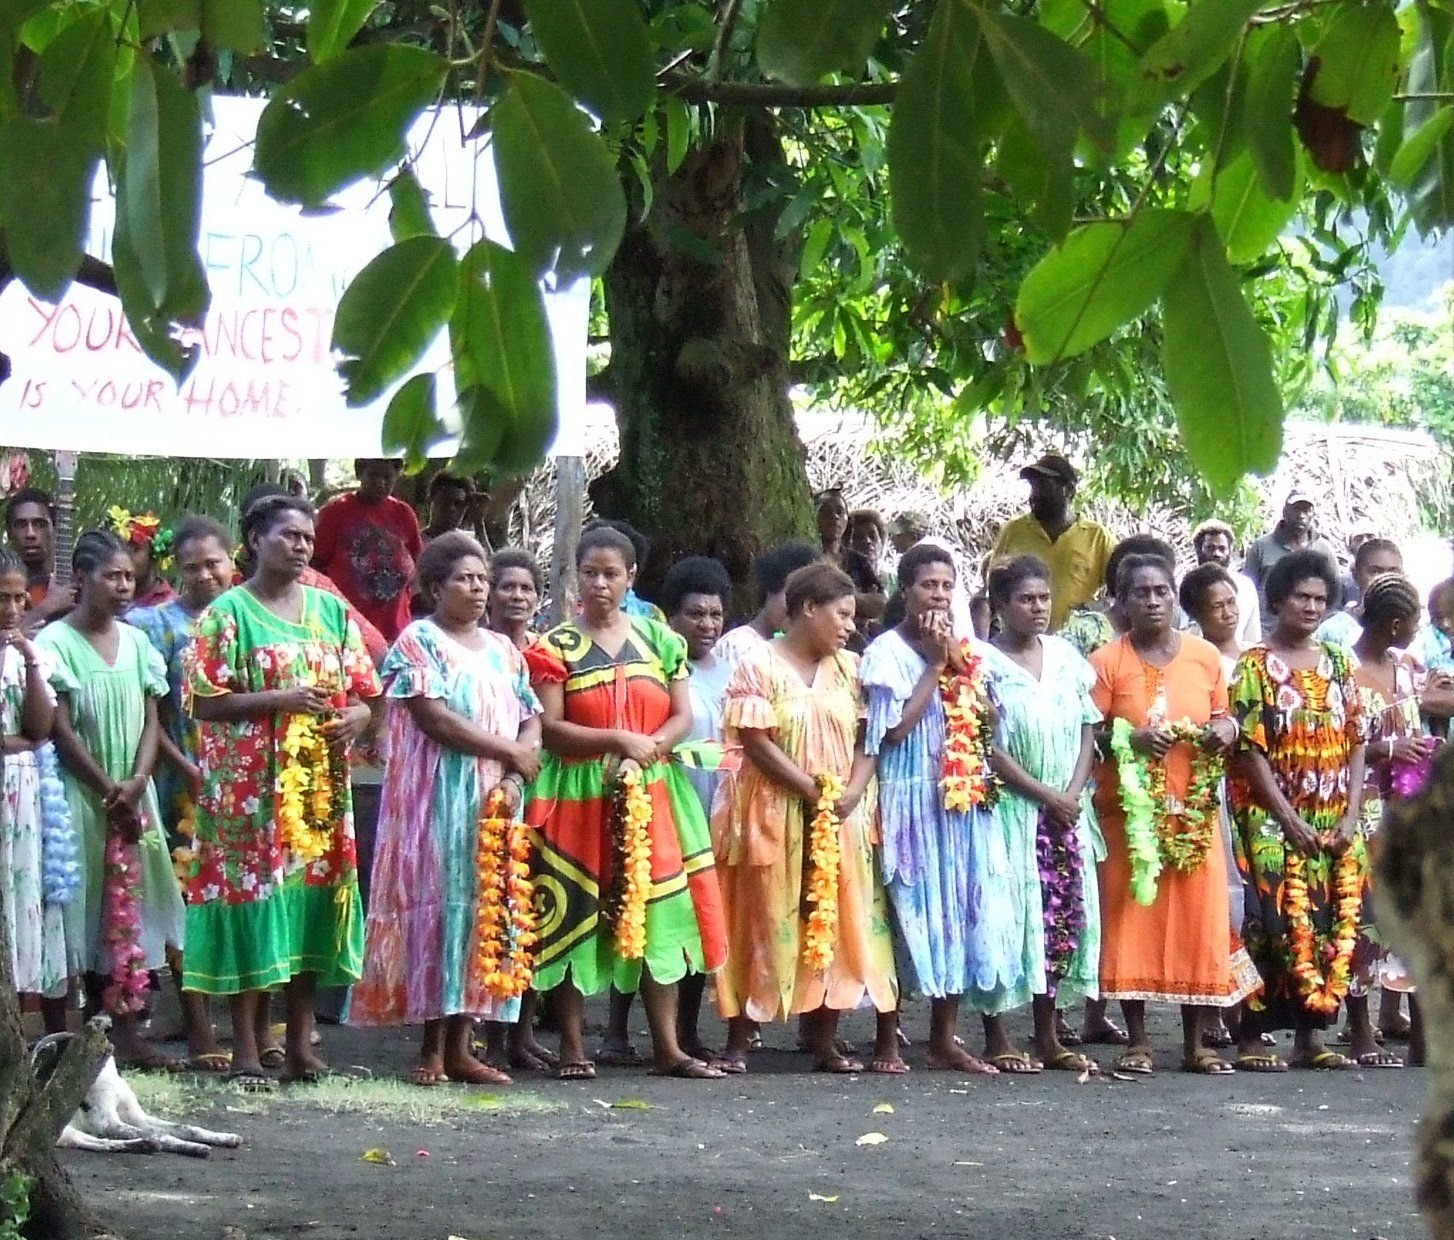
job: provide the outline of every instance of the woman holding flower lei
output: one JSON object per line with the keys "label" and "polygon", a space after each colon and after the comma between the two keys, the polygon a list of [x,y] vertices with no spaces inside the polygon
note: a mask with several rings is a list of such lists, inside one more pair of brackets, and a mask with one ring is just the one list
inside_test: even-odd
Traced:
{"label": "woman holding flower lei", "polygon": [[613,987],[625,995],[640,990],[652,1032],[654,1071],[692,1079],[719,1078],[722,1071],[682,1050],[676,1026],[676,984],[689,974],[718,970],[727,954],[721,903],[705,819],[684,771],[670,756],[691,727],[686,643],[663,623],[621,611],[636,570],[636,552],[629,537],[602,525],[584,532],[576,550],[582,609],[577,620],[556,627],[524,654],[543,708],[544,757],[525,812],[539,853],[535,877],[538,943],[534,986],[551,992],[561,1032],[559,1077],[570,1080],[592,1079],[596,1071],[583,1042],[584,997]]}
{"label": "woman holding flower lei", "polygon": [[283,1080],[315,1080],[328,1069],[312,1046],[315,987],[350,984],[360,976],[363,940],[347,749],[367,732],[381,685],[342,601],[300,583],[313,547],[313,509],[292,496],[266,496],[243,512],[242,530],[252,561],[247,583],[222,594],[199,616],[195,640],[185,658],[189,710],[199,722],[201,788],[195,814],[195,852],[188,889],[185,986],[205,994],[228,996],[233,1016],[233,1077],[243,1088],[268,1089],[258,1034],[270,989],[284,987],[287,1003]]}
{"label": "woman holding flower lei", "polygon": [[511,855],[526,840],[517,824],[524,785],[538,770],[541,738],[540,707],[522,654],[507,637],[481,627],[489,591],[485,552],[471,536],[456,530],[431,540],[417,562],[420,594],[433,603],[432,614],[406,627],[380,669],[388,705],[388,756],[373,863],[363,976],[352,992],[349,1023],[365,1026],[423,1024],[423,1042],[412,1083],[431,1087],[450,1080],[473,1084],[508,1085],[512,1078],[472,1055],[473,1021],[515,1021],[530,970],[530,883],[512,889],[513,867],[530,859]]}
{"label": "woman holding flower lei", "polygon": [[879,1016],[871,1070],[894,1075],[907,1071],[898,1051],[896,1013],[899,996],[884,888],[876,867],[874,759],[865,754],[859,660],[844,649],[854,630],[854,581],[832,565],[820,561],[791,573],[786,583],[787,632],[746,651],[728,683],[723,719],[728,744],[740,744],[745,762],[713,807],[713,838],[728,916],[730,958],[717,986],[718,1005],[729,1022],[728,1058],[745,1072],[753,1022],[781,1021],[795,1015],[809,1015],[806,1032],[819,1072],[861,1072],[865,1065],[844,1055],[835,1042],[839,1012],[872,1004]]}
{"label": "woman holding flower lei", "polygon": [[167,690],[163,662],[140,631],[119,621],[131,604],[134,580],[130,556],[117,537],[93,530],[78,538],[72,564],[79,602],[69,616],[46,627],[34,644],[51,662],[51,684],[58,698],[54,730],[72,823],[79,838],[84,881],[64,913],[71,972],[86,974],[88,1007],[109,1012],[118,1061],[127,1066],[166,1069],[178,1067],[142,1037],[137,1018],[149,995],[148,971],[165,966],[167,947],[183,944],[184,913],[167,846],[151,775],[158,749],[157,701]]}
{"label": "woman holding flower lei", "polygon": [[985,655],[1000,713],[994,762],[1003,787],[993,811],[997,831],[1018,870],[1029,866],[1029,882],[1020,879],[1015,892],[1029,919],[1026,960],[1034,1023],[1034,1059],[1010,1044],[998,1014],[985,1017],[990,1061],[1015,1072],[1037,1064],[1060,1071],[1097,1071],[1095,1062],[1065,1047],[1058,1033],[1056,1012],[1097,996],[1101,922],[1096,863],[1105,852],[1088,793],[1094,755],[1094,727],[1102,716],[1091,699],[1095,673],[1068,641],[1047,632],[1051,607],[1049,568],[1037,558],[1023,555],[993,568],[987,588],[1001,627]]}
{"label": "woman holding flower lei", "polygon": [[1323,1047],[1319,1036],[1350,991],[1355,947],[1365,924],[1362,907],[1369,866],[1360,815],[1364,789],[1366,715],[1353,676],[1350,651],[1314,636],[1339,588],[1333,565],[1317,552],[1293,552],[1273,566],[1265,583],[1266,601],[1276,621],[1264,644],[1250,648],[1239,660],[1232,688],[1232,706],[1241,724],[1241,742],[1231,787],[1238,861],[1248,893],[1244,939],[1265,982],[1265,995],[1249,1004],[1242,1023],[1240,1065],[1255,1071],[1285,1071],[1288,1064],[1260,1047],[1260,1033],[1291,1027],[1295,1033],[1291,1066],[1324,1070],[1355,1068],[1355,1060]]}
{"label": "woman holding flower lei", "polygon": [[877,758],[882,841],[879,866],[905,958],[912,967],[916,988],[931,998],[930,1067],[962,1072],[994,1072],[957,1043],[959,1003],[967,995],[978,1009],[993,996],[1021,989],[1029,1002],[1026,956],[1037,935],[1038,894],[1031,914],[1023,898],[1027,883],[1033,883],[1033,842],[1021,869],[986,865],[988,857],[1003,854],[991,808],[1001,792],[991,767],[994,725],[984,647],[953,634],[949,609],[957,574],[952,558],[943,547],[922,543],[905,552],[897,568],[905,619],[868,645],[860,666],[868,707],[866,750]]}
{"label": "woman holding flower lei", "polygon": [[25,566],[9,547],[0,548],[0,731],[3,735],[3,814],[0,820],[0,880],[5,883],[5,904],[15,986],[19,993],[39,995],[47,1033],[65,1032],[69,974],[62,904],[49,897],[47,878],[48,801],[43,785],[45,765],[39,751],[49,743],[56,706],[55,694],[49,683],[50,661],[20,632],[20,622],[29,602]]}
{"label": "woman holding flower lei", "polygon": [[1100,870],[1102,929],[1100,985],[1103,996],[1121,1000],[1131,1042],[1116,1064],[1120,1071],[1149,1074],[1155,1066],[1144,1019],[1147,1000],[1180,1004],[1183,1013],[1182,1069],[1202,1075],[1224,1075],[1234,1068],[1200,1041],[1214,1009],[1232,1006],[1257,989],[1258,981],[1244,952],[1232,952],[1225,853],[1216,842],[1215,798],[1208,824],[1211,842],[1176,864],[1163,864],[1152,892],[1144,883],[1144,867],[1161,861],[1160,821],[1170,815],[1179,834],[1188,830],[1182,809],[1191,798],[1197,754],[1225,754],[1236,740],[1237,726],[1228,713],[1225,673],[1217,649],[1203,639],[1172,629],[1176,601],[1171,565],[1159,556],[1132,554],[1120,562],[1116,600],[1130,627],[1127,633],[1090,656],[1097,680],[1092,698],[1106,720],[1105,733],[1114,738],[1097,769],[1095,808],[1105,835],[1107,857]]}

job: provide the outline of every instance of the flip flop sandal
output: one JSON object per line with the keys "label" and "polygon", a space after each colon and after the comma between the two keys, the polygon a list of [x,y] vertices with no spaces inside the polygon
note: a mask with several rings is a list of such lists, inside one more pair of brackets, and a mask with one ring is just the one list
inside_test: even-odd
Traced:
{"label": "flip flop sandal", "polygon": [[1149,1049],[1137,1048],[1122,1054],[1116,1061],[1115,1070],[1121,1073],[1133,1075],[1149,1076],[1154,1074],[1154,1061],[1152,1053]]}
{"label": "flip flop sandal", "polygon": [[604,1066],[630,1068],[646,1066],[647,1061],[637,1050],[634,1045],[629,1044],[624,1047],[612,1047],[604,1046],[598,1049],[595,1060]]}
{"label": "flip flop sandal", "polygon": [[1325,1049],[1310,1057],[1288,1061],[1293,1069],[1320,1071],[1337,1071],[1353,1069],[1357,1066],[1353,1060],[1337,1052]]}
{"label": "flip flop sandal", "polygon": [[710,1065],[726,1075],[745,1075],[748,1071],[748,1065],[745,1057],[734,1054],[724,1054],[714,1058]]}
{"label": "flip flop sandal", "polygon": [[650,1075],[693,1080],[713,1080],[722,1078],[727,1074],[698,1059],[688,1056],[679,1061],[670,1068],[663,1070],[652,1068]]}
{"label": "flip flop sandal", "polygon": [[1248,1054],[1238,1056],[1233,1065],[1240,1071],[1268,1074],[1281,1074],[1289,1070],[1286,1062],[1277,1055],[1269,1055]]}
{"label": "flip flop sandal", "polygon": [[241,1069],[229,1073],[224,1079],[224,1083],[233,1087],[244,1093],[266,1093],[275,1092],[278,1088],[278,1082],[272,1078],[250,1069]]}
{"label": "flip flop sandal", "polygon": [[1033,1059],[1025,1052],[1012,1052],[988,1057],[987,1061],[998,1069],[1002,1073],[1009,1075],[1034,1075],[1043,1072],[1044,1065]]}
{"label": "flip flop sandal", "polygon": [[1081,1044],[1113,1045],[1129,1045],[1130,1040],[1128,1032],[1108,1020],[1105,1027],[1092,1036],[1087,1037],[1082,1033]]}
{"label": "flip flop sandal", "polygon": [[420,1087],[432,1088],[444,1085],[448,1079],[443,1070],[417,1067],[409,1073],[408,1078],[411,1084]]}
{"label": "flip flop sandal", "polygon": [[1189,1074],[1213,1076],[1223,1076],[1235,1074],[1235,1067],[1212,1052],[1204,1051],[1182,1061],[1182,1071]]}
{"label": "flip flop sandal", "polygon": [[563,1061],[556,1067],[554,1074],[556,1079],[562,1081],[587,1081],[596,1079],[595,1064],[587,1059],[577,1061]]}
{"label": "flip flop sandal", "polygon": [[1360,1067],[1386,1069],[1400,1069],[1404,1067],[1403,1061],[1389,1051],[1379,1050],[1357,1056],[1356,1062]]}
{"label": "flip flop sandal", "polygon": [[847,1075],[858,1074],[864,1072],[864,1065],[859,1060],[848,1058],[841,1054],[835,1053],[827,1058],[815,1061],[812,1071],[816,1073]]}
{"label": "flip flop sandal", "polygon": [[259,1060],[263,1067],[275,1070],[283,1068],[286,1062],[286,1052],[282,1046],[269,1046],[260,1051]]}
{"label": "flip flop sandal", "polygon": [[867,1069],[870,1073],[891,1076],[901,1076],[910,1073],[911,1067],[900,1058],[888,1059],[881,1059],[875,1058],[870,1061]]}
{"label": "flip flop sandal", "polygon": [[1046,1069],[1079,1073],[1087,1072],[1094,1076],[1100,1072],[1099,1065],[1086,1055],[1068,1050],[1064,1050],[1044,1061]]}
{"label": "flip flop sandal", "polygon": [[203,1053],[191,1056],[186,1062],[187,1069],[198,1073],[215,1074],[226,1073],[231,1069],[232,1057],[227,1051]]}
{"label": "flip flop sandal", "polygon": [[445,1079],[452,1083],[476,1086],[509,1086],[515,1083],[508,1073],[487,1064],[480,1064],[480,1070],[461,1075],[455,1075],[445,1072]]}

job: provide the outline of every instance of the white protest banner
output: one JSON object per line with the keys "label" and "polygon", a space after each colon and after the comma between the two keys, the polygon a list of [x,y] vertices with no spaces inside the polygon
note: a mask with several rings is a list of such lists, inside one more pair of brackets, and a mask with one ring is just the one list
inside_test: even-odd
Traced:
{"label": "white protest banner", "polygon": [[[215,123],[206,145],[200,252],[212,290],[212,304],[200,334],[201,360],[180,386],[146,358],[132,337],[116,298],[76,284],[57,306],[36,299],[16,280],[0,296],[0,349],[12,357],[13,374],[0,388],[0,442],[8,446],[142,455],[267,458],[379,456],[381,423],[390,392],[370,406],[347,409],[330,346],[335,306],[351,278],[389,243],[388,196],[379,183],[364,181],[337,195],[337,211],[310,215],[268,199],[260,183],[248,176],[261,99],[217,97],[212,100]],[[489,145],[464,138],[478,115],[474,109],[443,108],[423,115],[409,138],[417,176],[430,197],[436,224],[462,250],[483,234],[507,244]],[[578,455],[584,418],[589,284],[584,280],[568,291],[546,294],[559,386],[560,431],[552,453]],[[115,205],[103,172],[96,185],[86,252],[108,260]],[[447,338],[441,332],[421,366],[441,370],[441,414],[448,420],[453,399]]]}

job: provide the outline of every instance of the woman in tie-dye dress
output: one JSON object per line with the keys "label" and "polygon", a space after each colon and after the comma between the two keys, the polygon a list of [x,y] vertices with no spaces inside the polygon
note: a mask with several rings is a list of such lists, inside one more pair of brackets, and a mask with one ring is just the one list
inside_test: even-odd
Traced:
{"label": "woman in tie-dye dress", "polygon": [[430,541],[418,564],[420,591],[436,605],[433,614],[406,627],[381,669],[389,702],[389,751],[372,878],[364,975],[353,991],[350,1021],[361,1025],[424,1024],[424,1040],[413,1083],[430,1087],[451,1079],[476,1084],[509,1084],[510,1076],[473,1058],[471,1046],[473,1020],[514,1021],[520,1000],[491,995],[475,967],[478,891],[476,855],[481,812],[493,791],[500,789],[512,814],[518,813],[524,781],[535,774],[540,750],[540,709],[521,653],[507,637],[479,627],[489,592],[484,549],[469,535],[453,531]]}

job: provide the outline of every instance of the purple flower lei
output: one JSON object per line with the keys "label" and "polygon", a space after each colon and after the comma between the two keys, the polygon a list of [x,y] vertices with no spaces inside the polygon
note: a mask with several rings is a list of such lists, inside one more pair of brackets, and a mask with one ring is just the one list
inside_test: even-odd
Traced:
{"label": "purple flower lei", "polygon": [[1042,812],[1037,825],[1037,858],[1044,910],[1047,968],[1050,979],[1057,979],[1065,976],[1085,926],[1085,914],[1082,889],[1083,859],[1074,830],[1062,833],[1054,828]]}

